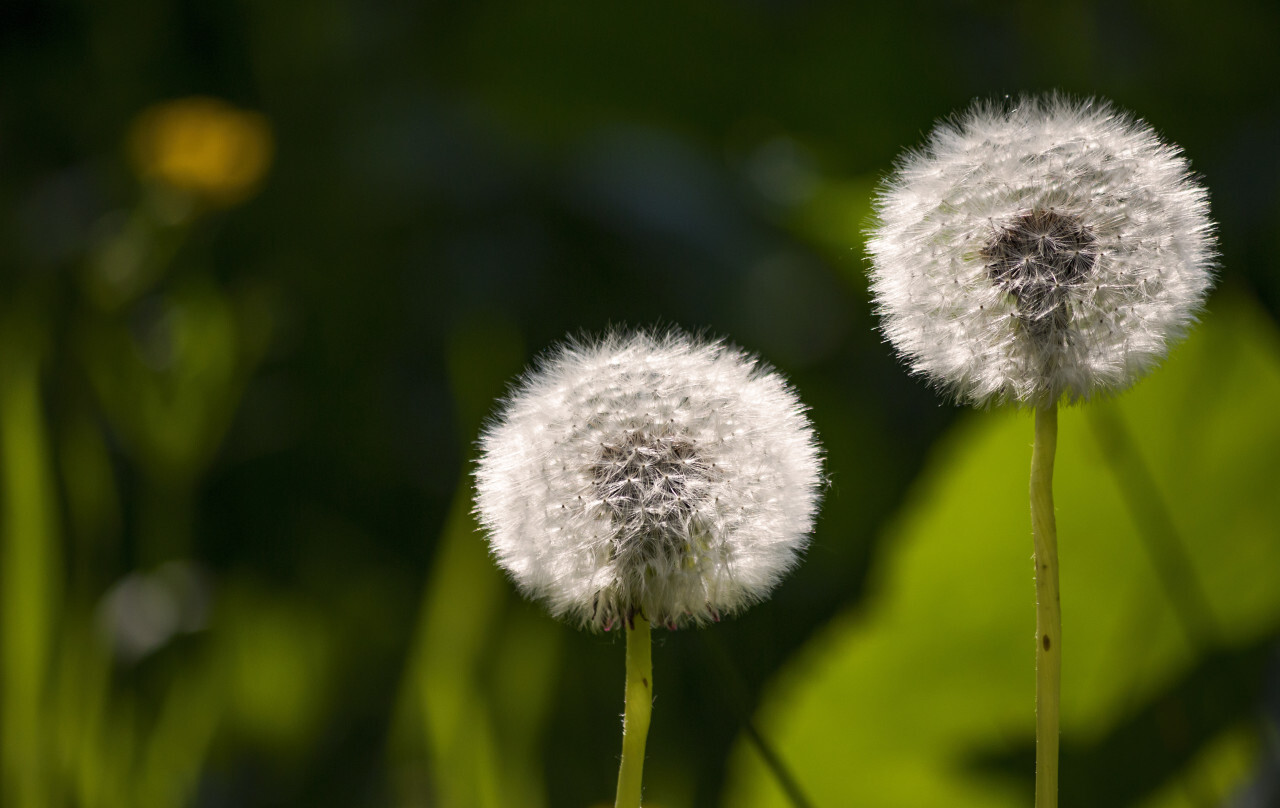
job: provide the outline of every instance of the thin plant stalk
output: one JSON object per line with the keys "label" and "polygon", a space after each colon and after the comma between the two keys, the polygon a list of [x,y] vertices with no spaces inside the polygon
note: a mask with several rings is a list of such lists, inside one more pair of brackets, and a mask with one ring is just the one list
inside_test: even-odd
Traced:
{"label": "thin plant stalk", "polygon": [[615,804],[615,808],[640,808],[645,747],[652,706],[652,677],[650,623],[643,617],[636,614],[627,627],[626,674],[622,756]]}
{"label": "thin plant stalk", "polygon": [[1055,404],[1036,409],[1030,483],[1030,495],[1034,548],[1035,576],[1037,601],[1036,772],[1036,808],[1056,808],[1058,801],[1059,716],[1061,671],[1061,619],[1056,529],[1052,489],[1052,477],[1057,434],[1057,408]]}

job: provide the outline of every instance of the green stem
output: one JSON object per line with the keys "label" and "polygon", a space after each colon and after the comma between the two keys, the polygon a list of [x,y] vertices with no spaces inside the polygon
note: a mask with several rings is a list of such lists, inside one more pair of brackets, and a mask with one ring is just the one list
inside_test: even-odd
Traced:
{"label": "green stem", "polygon": [[1052,490],[1052,477],[1057,434],[1057,409],[1056,404],[1036,410],[1035,433],[1031,468],[1030,494],[1033,535],[1037,602],[1036,775],[1036,808],[1056,808],[1058,800],[1059,710],[1061,672],[1061,619],[1056,530]]}
{"label": "green stem", "polygon": [[620,767],[615,808],[641,808],[642,774],[646,741],[652,706],[652,676],[650,624],[638,614],[627,629],[626,679],[622,758]]}

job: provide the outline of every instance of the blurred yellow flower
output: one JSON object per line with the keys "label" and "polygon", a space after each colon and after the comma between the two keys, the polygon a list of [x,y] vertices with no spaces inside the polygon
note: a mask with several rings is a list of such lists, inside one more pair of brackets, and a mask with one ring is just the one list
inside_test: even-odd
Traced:
{"label": "blurred yellow flower", "polygon": [[264,115],[237,108],[221,100],[207,97],[189,97],[155,105],[141,112],[132,126],[129,143],[131,156],[138,173],[145,179],[163,184],[215,206],[226,207],[242,202],[255,192],[271,161],[273,146],[272,128]]}

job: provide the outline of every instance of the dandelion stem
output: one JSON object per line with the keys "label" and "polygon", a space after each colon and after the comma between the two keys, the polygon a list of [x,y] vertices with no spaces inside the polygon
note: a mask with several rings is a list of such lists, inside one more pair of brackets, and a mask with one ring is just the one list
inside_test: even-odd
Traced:
{"label": "dandelion stem", "polygon": [[642,616],[636,615],[627,630],[625,703],[622,756],[615,804],[615,808],[641,808],[642,774],[646,741],[652,706],[652,675],[650,625]]}
{"label": "dandelion stem", "polygon": [[1052,490],[1052,477],[1057,434],[1057,407],[1053,404],[1036,410],[1035,431],[1030,480],[1030,495],[1034,548],[1035,576],[1037,600],[1036,775],[1036,808],[1056,808],[1058,790],[1059,704],[1061,673],[1061,620],[1056,529]]}

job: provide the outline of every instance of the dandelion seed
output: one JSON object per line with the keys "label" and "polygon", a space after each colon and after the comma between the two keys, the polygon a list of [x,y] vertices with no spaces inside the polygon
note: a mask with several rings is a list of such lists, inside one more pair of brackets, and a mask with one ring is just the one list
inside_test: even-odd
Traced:
{"label": "dandelion seed", "polygon": [[820,469],[818,447],[802,405],[784,380],[752,358],[720,342],[699,342],[675,331],[664,336],[614,334],[597,343],[573,342],[559,349],[520,382],[481,439],[481,456],[476,473],[478,514],[496,558],[525,593],[546,603],[553,614],[594,630],[606,630],[637,615],[667,627],[714,621],[763,598],[798,560],[815,516]]}
{"label": "dandelion seed", "polygon": [[1193,321],[1211,284],[1216,245],[1205,192],[1177,148],[1161,142],[1149,125],[1102,102],[1074,102],[1052,97],[1023,99],[1014,105],[978,104],[954,120],[939,124],[924,147],[906,154],[876,200],[879,221],[870,235],[873,292],[885,334],[912,368],[960,400],[980,405],[1004,402],[1041,406],[1123,390],[1159,361]]}

